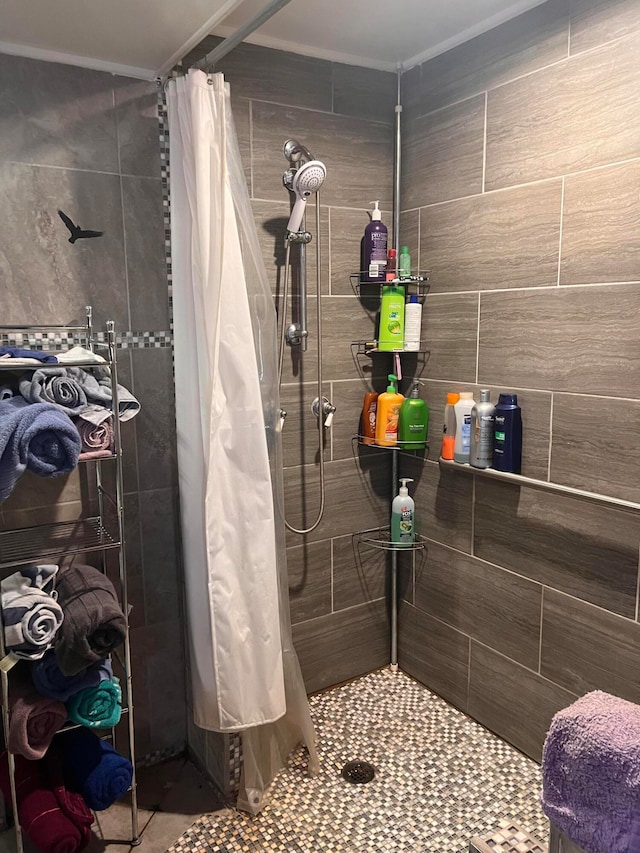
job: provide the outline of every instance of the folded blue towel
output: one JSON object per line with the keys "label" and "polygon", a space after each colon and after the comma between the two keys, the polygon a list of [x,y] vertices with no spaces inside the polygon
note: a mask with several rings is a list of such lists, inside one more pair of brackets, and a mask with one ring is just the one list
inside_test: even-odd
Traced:
{"label": "folded blue towel", "polygon": [[60,742],[64,763],[63,768],[65,781],[72,789],[81,793],[88,806],[95,811],[101,811],[107,809],[118,799],[125,794],[131,785],[133,769],[130,761],[121,755],[107,742],[102,740],[87,728],[78,728],[60,736]]}
{"label": "folded blue towel", "polygon": [[110,660],[99,661],[73,676],[65,676],[60,670],[55,653],[51,650],[43,658],[32,666],[31,674],[34,686],[41,695],[55,699],[61,702],[66,702],[73,696],[86,688],[95,687],[105,680],[110,680],[113,676]]}
{"label": "folded blue towel", "polygon": [[28,358],[35,359],[44,363],[57,363],[58,361],[57,357],[51,354],[41,351],[25,349],[21,349],[13,347],[4,346],[0,346],[0,358],[3,357],[17,358],[21,359]]}
{"label": "folded blue towel", "polygon": [[67,474],[76,467],[81,447],[81,441],[77,429],[69,417],[59,411],[53,406],[43,403],[30,405],[19,396],[0,401],[0,502],[4,501],[11,493],[18,480],[27,468],[38,476],[53,477]]}
{"label": "folded blue towel", "polygon": [[35,370],[30,376],[26,375],[20,379],[19,388],[21,394],[28,403],[46,403],[56,406],[69,416],[78,415],[87,405],[87,398],[83,389],[73,376],[69,376],[66,367],[42,369]]}

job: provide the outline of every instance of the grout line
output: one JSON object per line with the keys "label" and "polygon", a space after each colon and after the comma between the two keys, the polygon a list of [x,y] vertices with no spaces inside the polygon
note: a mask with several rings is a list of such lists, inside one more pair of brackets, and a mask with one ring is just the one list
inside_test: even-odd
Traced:
{"label": "grout line", "polygon": [[549,440],[548,461],[547,478],[548,482],[552,482],[551,476],[552,464],[552,451],[553,429],[554,400],[554,392],[551,392],[550,408],[549,431]]}
{"label": "grout line", "polygon": [[[640,398],[630,398],[584,392],[565,391],[557,389],[552,390],[540,388],[533,388],[516,385],[508,385],[515,391],[527,391],[536,393],[553,394],[560,394],[564,396],[629,402],[636,403],[640,402]],[[465,380],[451,379],[426,378],[424,382],[436,382],[445,385],[469,385],[480,384]],[[495,389],[503,388],[507,383],[503,383],[483,382],[483,387]],[[358,381],[354,379],[350,380],[334,380],[337,381]]]}
{"label": "grout line", "polygon": [[250,152],[249,150],[250,158],[250,195],[253,200],[254,197],[253,193],[254,187],[254,158],[253,151],[254,147],[253,132],[253,102],[250,98],[249,103],[249,140]]}
{"label": "grout line", "polygon": [[[636,604],[635,621],[637,622],[640,616],[640,564],[637,578],[636,593]],[[640,562],[640,553],[639,555],[639,564]]]}
{"label": "grout line", "polygon": [[418,207],[417,214],[418,212],[417,235],[417,240],[418,244],[417,249],[417,257],[418,269],[421,269],[421,213]]}
{"label": "grout line", "polygon": [[564,208],[565,186],[565,177],[562,178],[561,199],[560,208],[559,231],[558,256],[557,285],[559,288],[561,285],[561,274],[562,252],[563,224]]}
{"label": "grout line", "polygon": [[569,10],[568,20],[567,37],[567,59],[571,58],[571,44],[572,36],[571,23],[572,21],[571,10]]}
{"label": "grout line", "polygon": [[328,295],[332,297],[332,261],[331,263],[332,254],[331,250],[332,240],[331,207],[327,207],[327,223],[328,245],[327,260],[328,282]]}
{"label": "grout line", "polygon": [[471,678],[471,667],[472,645],[472,639],[473,638],[469,637],[468,648],[468,661],[467,684],[466,707],[468,710],[470,698]]}
{"label": "grout line", "polygon": [[487,153],[487,136],[488,114],[488,91],[485,91],[484,119],[483,134],[483,151],[482,174],[482,194],[486,193],[485,192],[486,167]]}
{"label": "grout line", "polygon": [[476,359],[475,382],[477,384],[479,380],[479,360],[480,338],[480,327],[481,305],[481,292],[478,292],[477,322],[477,329],[476,352]]}
{"label": "grout line", "polygon": [[114,116],[116,135],[116,148],[118,164],[118,177],[120,196],[120,206],[123,240],[124,280],[126,291],[128,327],[132,329],[131,308],[131,299],[130,295],[127,244],[127,236],[125,220],[124,202],[123,183],[121,171],[120,138],[120,133],[118,115],[115,93],[115,89],[112,89],[112,97]]}
{"label": "grout line", "polygon": [[[94,174],[98,174],[114,176],[120,175],[119,166],[117,171],[112,171],[89,168],[84,168],[73,166],[60,165],[37,163],[12,160],[7,160],[7,164],[29,167],[51,169],[62,171],[78,172]],[[119,150],[118,152],[118,162],[119,160]]]}
{"label": "grout line", "polygon": [[335,110],[335,63],[331,61],[330,65],[331,75],[331,113],[334,114]]}
{"label": "grout line", "polygon": [[287,110],[294,110],[324,115],[330,117],[336,117],[369,124],[374,124],[380,127],[389,128],[393,128],[393,121],[382,121],[378,119],[374,119],[366,118],[345,113],[337,113],[312,107],[295,104],[266,100],[262,98],[244,97],[238,96],[238,100],[248,100],[267,105],[280,107]]}
{"label": "grout line", "polygon": [[543,623],[544,603],[544,594],[545,588],[543,584],[541,591],[540,617],[539,640],[538,668],[538,673],[541,674],[542,642]]}
{"label": "grout line", "polygon": [[557,292],[560,290],[574,290],[578,288],[611,287],[619,287],[640,284],[640,280],[632,280],[628,281],[616,281],[568,284],[538,285],[472,290],[449,291],[435,292],[430,291],[429,295],[429,299],[436,299],[445,297],[449,298],[464,295],[472,295],[480,293],[489,295],[493,294],[512,293],[520,292],[535,293],[551,290]]}
{"label": "grout line", "polygon": [[336,612],[334,608],[334,540],[332,537],[330,540],[330,589],[331,609],[331,613]]}
{"label": "grout line", "polygon": [[474,552],[475,536],[475,516],[476,494],[476,484],[477,478],[473,476],[472,490],[471,513],[471,531],[470,554],[471,556],[475,556]]}

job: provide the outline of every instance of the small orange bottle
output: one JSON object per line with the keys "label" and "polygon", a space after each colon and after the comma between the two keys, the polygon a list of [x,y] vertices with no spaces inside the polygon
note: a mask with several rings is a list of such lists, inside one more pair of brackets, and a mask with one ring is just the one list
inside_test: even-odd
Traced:
{"label": "small orange bottle", "polygon": [[360,431],[361,440],[364,445],[374,445],[377,410],[377,401],[379,396],[377,392],[367,392],[364,397]]}
{"label": "small orange bottle", "polygon": [[454,406],[460,398],[459,393],[448,393],[444,416],[444,422],[441,454],[441,458],[447,460],[454,460],[454,453],[456,429],[456,418]]}
{"label": "small orange bottle", "polygon": [[375,440],[376,445],[387,447],[396,446],[398,438],[398,422],[400,409],[405,397],[397,391],[397,377],[393,374],[388,374],[389,383],[386,392],[379,395],[377,404]]}

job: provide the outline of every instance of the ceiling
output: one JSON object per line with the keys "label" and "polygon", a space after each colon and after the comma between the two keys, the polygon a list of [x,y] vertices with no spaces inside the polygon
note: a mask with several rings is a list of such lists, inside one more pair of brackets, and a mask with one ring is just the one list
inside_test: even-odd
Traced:
{"label": "ceiling", "polygon": [[[66,63],[149,79],[164,74],[207,34],[228,35],[268,5],[266,0],[91,0],[0,0],[0,52]],[[293,0],[259,28],[247,41],[320,58],[394,71],[399,62],[406,68],[449,49],[539,4],[542,0],[412,0],[400,0],[391,13],[389,0]]]}

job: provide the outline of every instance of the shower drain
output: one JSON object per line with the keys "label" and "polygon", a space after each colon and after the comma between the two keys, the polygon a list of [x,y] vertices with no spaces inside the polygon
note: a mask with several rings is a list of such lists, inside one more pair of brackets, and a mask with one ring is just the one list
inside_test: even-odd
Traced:
{"label": "shower drain", "polygon": [[372,781],[375,775],[375,770],[373,766],[367,762],[362,760],[354,760],[349,762],[342,768],[342,777],[349,782],[356,784],[364,784]]}

